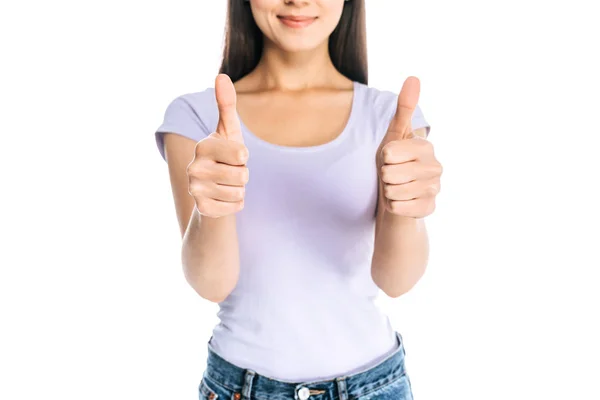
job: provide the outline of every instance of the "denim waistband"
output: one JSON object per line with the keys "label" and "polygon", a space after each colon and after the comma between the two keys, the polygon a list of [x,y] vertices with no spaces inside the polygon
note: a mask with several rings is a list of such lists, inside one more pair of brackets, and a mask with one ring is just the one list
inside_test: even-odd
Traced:
{"label": "denim waistband", "polygon": [[392,382],[406,374],[404,345],[401,333],[395,332],[398,345],[397,349],[377,364],[359,372],[327,380],[299,382],[288,382],[275,379],[259,374],[252,370],[239,367],[227,361],[218,355],[211,346],[209,340],[207,367],[204,374],[214,381],[231,390],[241,394],[241,400],[247,399],[284,400],[292,399],[300,400],[299,391],[305,392],[310,391],[310,400],[346,400],[360,396]]}

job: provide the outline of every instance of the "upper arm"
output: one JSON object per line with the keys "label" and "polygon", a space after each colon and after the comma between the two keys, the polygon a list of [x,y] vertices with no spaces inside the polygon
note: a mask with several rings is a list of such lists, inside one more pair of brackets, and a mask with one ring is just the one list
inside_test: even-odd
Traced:
{"label": "upper arm", "polygon": [[194,160],[195,147],[197,142],[193,140],[178,134],[166,133],[164,136],[164,149],[167,160],[171,188],[174,200],[177,218],[180,229],[181,235],[183,237],[189,223],[195,203],[194,199],[189,193],[189,182],[187,172],[187,167]]}

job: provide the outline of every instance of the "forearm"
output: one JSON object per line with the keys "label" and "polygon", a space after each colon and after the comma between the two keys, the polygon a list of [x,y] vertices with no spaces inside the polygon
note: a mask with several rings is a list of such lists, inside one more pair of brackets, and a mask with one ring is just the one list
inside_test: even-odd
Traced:
{"label": "forearm", "polygon": [[236,286],[239,275],[239,253],[235,215],[231,215],[218,218],[211,218],[200,215],[196,207],[194,207],[193,213],[183,238],[182,247],[182,263],[186,280],[201,297],[217,303],[223,301]]}
{"label": "forearm", "polygon": [[428,260],[429,250],[428,236],[424,219],[398,216],[382,210],[382,214],[377,224],[374,251],[371,268],[371,274],[375,284],[391,297],[397,297],[409,291],[424,274]]}

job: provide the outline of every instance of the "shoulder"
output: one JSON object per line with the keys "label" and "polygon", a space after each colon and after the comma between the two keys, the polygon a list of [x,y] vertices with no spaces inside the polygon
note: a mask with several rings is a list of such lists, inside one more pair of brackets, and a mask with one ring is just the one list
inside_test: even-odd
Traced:
{"label": "shoulder", "polygon": [[196,142],[209,135],[215,129],[218,118],[218,114],[214,92],[214,88],[208,88],[199,92],[193,92],[180,95],[170,101],[164,113],[163,121],[155,132],[156,143],[161,154],[165,160],[164,145],[164,134],[168,133],[172,133],[180,135],[196,141]]}
{"label": "shoulder", "polygon": [[360,117],[359,123],[362,130],[366,130],[367,132],[371,132],[374,142],[378,144],[383,137],[394,113],[396,108],[397,98],[396,94],[387,90],[383,90],[357,82],[356,87],[358,97],[355,105],[357,109],[356,110]]}
{"label": "shoulder", "polygon": [[213,126],[218,118],[218,111],[213,87],[196,92],[190,92],[182,94],[171,100],[165,112],[165,122],[170,121],[176,124],[184,123],[185,121],[192,122],[201,126],[205,132],[211,132],[214,128]]}
{"label": "shoulder", "polygon": [[[384,90],[358,83],[358,86],[363,93],[363,102],[362,107],[367,114],[376,121],[379,129],[386,129],[394,115],[396,111],[397,105],[398,93],[388,90]],[[430,126],[426,120],[420,106],[417,104],[412,117],[412,126],[413,130],[424,127],[427,128],[427,133],[429,133]]]}
{"label": "shoulder", "polygon": [[357,85],[365,94],[365,98],[369,100],[374,102],[374,104],[379,106],[393,102],[397,98],[397,94],[391,91],[377,88],[360,83],[357,83]]}
{"label": "shoulder", "polygon": [[384,90],[366,85],[358,82],[358,86],[363,93],[363,106],[375,117],[382,117],[391,116],[395,111],[397,100],[397,94],[388,90]]}
{"label": "shoulder", "polygon": [[169,107],[173,107],[177,108],[182,107],[186,107],[200,116],[211,110],[212,108],[216,108],[216,102],[214,92],[214,88],[207,88],[198,92],[191,92],[182,94],[173,99],[169,105]]}

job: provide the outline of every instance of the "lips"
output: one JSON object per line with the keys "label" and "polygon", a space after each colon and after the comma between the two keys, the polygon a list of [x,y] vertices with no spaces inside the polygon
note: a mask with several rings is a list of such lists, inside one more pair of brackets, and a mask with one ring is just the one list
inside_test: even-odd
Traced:
{"label": "lips", "polygon": [[278,16],[278,19],[285,25],[292,28],[303,28],[308,26],[313,23],[316,19],[316,17],[304,16],[294,16],[288,15],[290,16]]}

